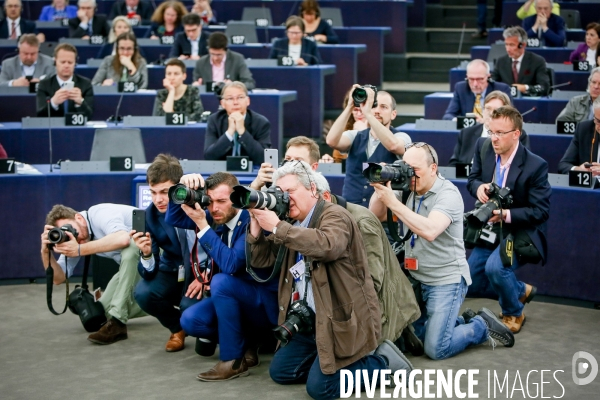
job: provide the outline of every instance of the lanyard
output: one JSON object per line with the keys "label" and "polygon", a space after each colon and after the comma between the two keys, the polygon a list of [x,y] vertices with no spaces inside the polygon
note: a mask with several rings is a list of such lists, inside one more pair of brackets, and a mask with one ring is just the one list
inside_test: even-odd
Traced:
{"label": "lanyard", "polygon": [[[413,234],[411,238],[410,244],[411,248],[414,248],[415,240],[417,236],[418,235]],[[417,209],[416,213],[418,214],[423,200],[425,195],[423,195],[420,200]]]}
{"label": "lanyard", "polygon": [[497,176],[496,184],[498,184],[498,186],[503,187],[504,185],[504,177],[508,168],[508,164],[503,170],[501,167],[501,160],[499,156],[498,156],[496,164],[496,178]]}

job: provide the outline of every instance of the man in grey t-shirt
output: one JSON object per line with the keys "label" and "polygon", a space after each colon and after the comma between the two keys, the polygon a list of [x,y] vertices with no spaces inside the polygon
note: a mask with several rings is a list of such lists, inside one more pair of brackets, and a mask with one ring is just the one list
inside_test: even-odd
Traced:
{"label": "man in grey t-shirt", "polygon": [[[139,260],[139,250],[129,236],[132,223],[132,213],[134,207],[123,205],[105,203],[90,207],[87,211],[77,212],[73,209],[62,205],[55,205],[46,217],[46,223],[41,238],[41,255],[44,269],[50,264],[54,271],[54,284],[61,284],[71,275],[81,256],[96,255],[109,258],[120,264],[119,272],[111,279],[99,301],[103,305],[109,320],[99,331],[88,336],[88,340],[98,344],[109,344],[127,338],[126,322],[131,318],[145,315],[133,298],[133,289],[139,279],[137,268]],[[50,256],[48,233],[53,227],[61,227],[69,223],[78,233],[76,239],[70,232],[66,233],[70,240],[53,245],[53,251],[61,256],[57,260]]]}
{"label": "man in grey t-shirt", "polygon": [[386,207],[390,209],[413,233],[405,244],[406,254],[404,266],[415,280],[419,282],[422,300],[420,318],[413,323],[417,336],[423,341],[426,354],[433,359],[445,359],[460,353],[468,346],[483,343],[491,337],[511,348],[514,344],[514,336],[490,310],[483,308],[475,315],[457,316],[471,280],[463,242],[463,218],[464,206],[462,198],[455,185],[437,174],[437,152],[426,143],[417,143],[412,146],[408,146],[403,159],[414,171],[415,176],[411,179],[411,194],[406,205],[402,204],[399,194],[393,192],[390,185],[372,184],[375,189],[369,208],[383,221],[386,217]]}

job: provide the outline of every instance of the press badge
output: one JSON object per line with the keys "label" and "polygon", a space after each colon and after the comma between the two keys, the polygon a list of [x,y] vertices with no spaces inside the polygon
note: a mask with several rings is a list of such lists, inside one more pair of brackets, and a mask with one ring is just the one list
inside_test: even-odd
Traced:
{"label": "press badge", "polygon": [[410,270],[418,270],[418,258],[415,256],[406,256],[404,265],[405,269]]}
{"label": "press badge", "polygon": [[183,265],[180,265],[178,269],[178,282],[183,282],[185,279],[185,270]]}
{"label": "press badge", "polygon": [[290,268],[290,272],[292,275],[295,281],[300,281],[305,273],[305,266],[304,261],[302,258],[301,260],[297,262],[294,266]]}

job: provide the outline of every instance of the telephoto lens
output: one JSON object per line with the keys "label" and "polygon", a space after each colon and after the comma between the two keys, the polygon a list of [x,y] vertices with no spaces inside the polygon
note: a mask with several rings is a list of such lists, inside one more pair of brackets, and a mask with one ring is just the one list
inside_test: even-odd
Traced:
{"label": "telephoto lens", "polygon": [[176,204],[183,204],[187,205],[194,208],[197,202],[202,208],[206,208],[210,203],[210,198],[206,194],[204,188],[202,188],[195,190],[188,187],[180,183],[175,185],[170,188],[168,193],[170,201]]}
{"label": "telephoto lens", "polygon": [[409,190],[410,181],[411,177],[415,176],[414,169],[403,161],[399,160],[391,164],[383,166],[376,163],[368,163],[368,166],[363,171],[363,175],[369,182],[385,184],[387,181],[391,182],[391,188],[395,190]]}
{"label": "telephoto lens", "polygon": [[248,186],[236,185],[233,189],[230,198],[234,207],[242,209],[266,209],[274,211],[280,219],[284,218],[289,210],[289,194],[276,187],[271,187],[266,191],[257,191]]}

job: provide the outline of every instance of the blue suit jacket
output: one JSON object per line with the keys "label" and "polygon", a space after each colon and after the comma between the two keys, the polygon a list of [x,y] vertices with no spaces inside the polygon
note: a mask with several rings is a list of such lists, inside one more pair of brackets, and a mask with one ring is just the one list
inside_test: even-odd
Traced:
{"label": "blue suit jacket", "polygon": [[[510,188],[513,199],[513,203],[510,209],[511,217],[511,223],[506,225],[512,230],[525,230],[542,257],[542,263],[545,264],[547,255],[546,229],[547,221],[549,217],[551,189],[548,179],[548,166],[546,161],[519,144],[518,150],[512,163],[506,181],[506,186]],[[492,146],[489,146],[482,162],[481,155],[481,148],[487,138],[480,138],[477,142],[472,169],[468,179],[467,188],[473,197],[477,198],[477,190],[480,185],[491,182],[495,168],[495,154]]]}
{"label": "blue suit jacket", "polygon": [[[21,17],[19,25],[20,25],[21,35],[30,33],[37,34],[38,32],[35,22],[27,20]],[[0,21],[0,39],[9,39],[9,33],[8,20],[4,19]]]}
{"label": "blue suit jacket", "polygon": [[[467,113],[472,112],[476,96],[471,90],[470,87],[466,81],[456,83],[453,97],[443,117],[444,120],[451,120],[456,117],[463,116]],[[491,81],[488,85],[486,92],[486,95],[495,90],[498,90],[505,93],[510,97],[510,88],[507,84],[499,82]]]}
{"label": "blue suit jacket", "polygon": [[[182,255],[181,245],[175,228],[165,222],[165,214],[161,214],[156,208],[152,202],[146,210],[146,229],[150,234],[152,241],[152,251],[155,261],[155,267],[152,271],[148,271],[142,266],[141,261],[138,265],[138,270],[143,279],[150,280],[154,278],[158,270],[177,273],[179,266],[182,265],[189,266],[189,254]],[[162,255],[159,249],[163,250]]]}
{"label": "blue suit jacket", "polygon": [[[563,18],[552,13],[547,23],[548,30],[542,33],[542,38],[544,39],[546,47],[560,47],[564,46],[566,39],[565,24]],[[535,23],[537,15],[533,15],[524,19],[522,25],[523,29],[527,32],[528,37],[533,38],[538,38],[538,32],[535,32],[531,29]]]}
{"label": "blue suit jacket", "polygon": [[[302,38],[301,56],[308,65],[314,65],[323,64],[319,54],[317,46],[313,41]],[[269,58],[276,59],[280,56],[288,56],[289,50],[289,39],[285,38],[275,40],[272,46]]]}

